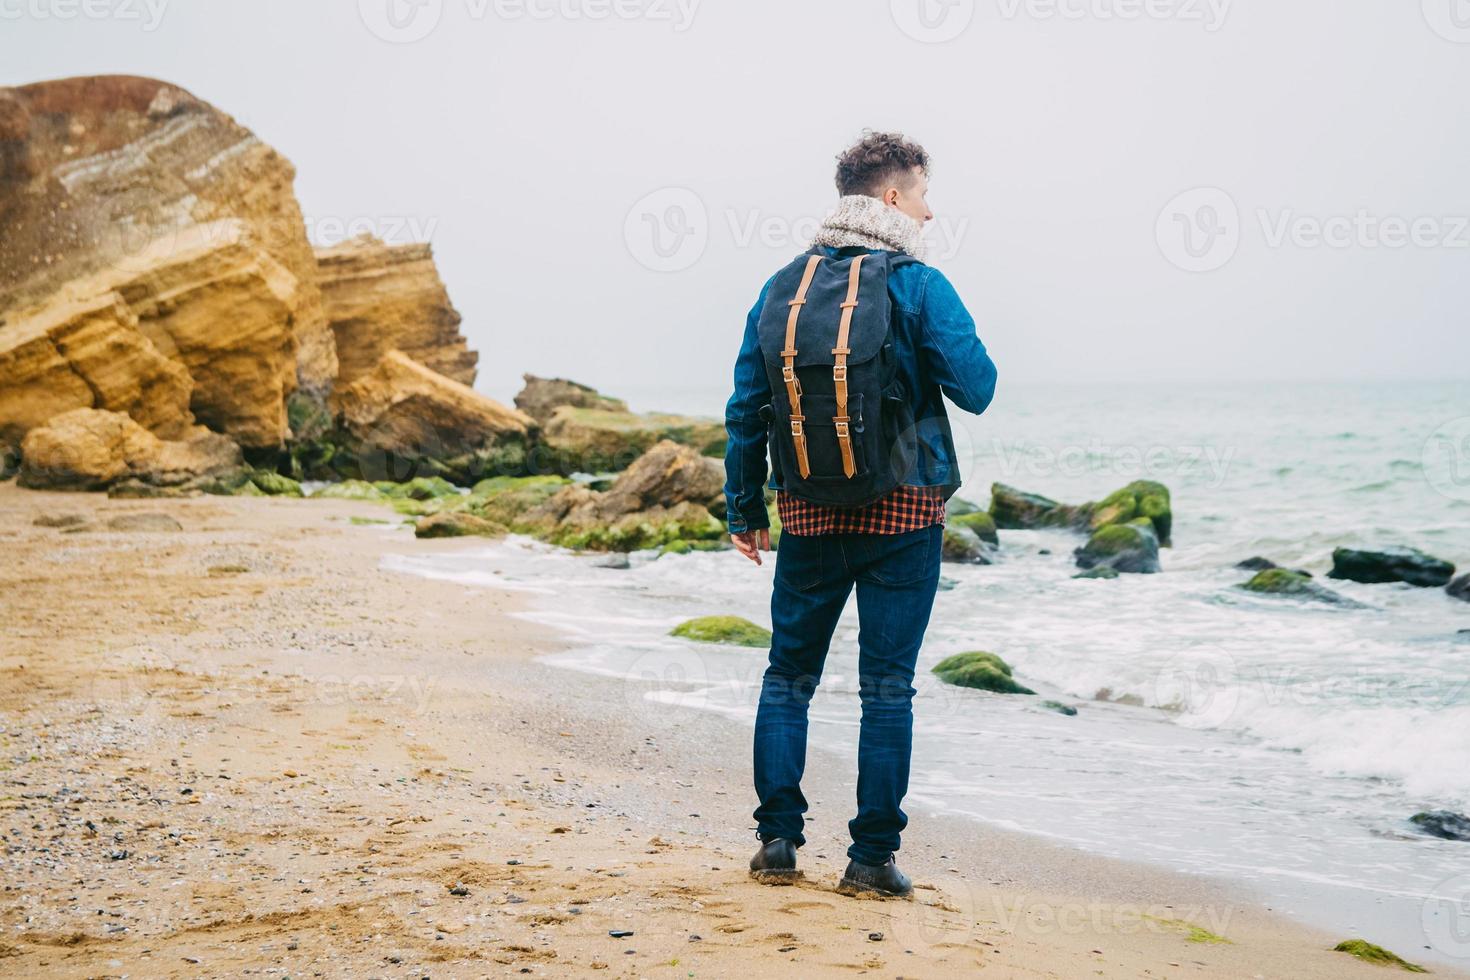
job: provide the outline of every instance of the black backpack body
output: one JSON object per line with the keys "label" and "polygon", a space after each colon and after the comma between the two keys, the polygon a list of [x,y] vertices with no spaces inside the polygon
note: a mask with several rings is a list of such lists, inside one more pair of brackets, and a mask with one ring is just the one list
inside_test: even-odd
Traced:
{"label": "black backpack body", "polygon": [[892,312],[887,280],[892,269],[917,260],[899,252],[872,252],[859,248],[845,248],[832,257],[815,248],[779,271],[770,284],[757,333],[773,397],[767,416],[771,463],[783,489],[813,504],[854,508],[873,502],[898,486],[915,461],[917,448],[911,402],[897,374],[897,362],[890,332]]}

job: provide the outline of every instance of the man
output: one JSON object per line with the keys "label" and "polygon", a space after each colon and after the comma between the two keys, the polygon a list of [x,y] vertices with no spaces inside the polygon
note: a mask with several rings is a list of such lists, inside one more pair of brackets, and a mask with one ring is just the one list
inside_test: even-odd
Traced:
{"label": "man", "polygon": [[[779,472],[771,475],[781,524],[771,608],[773,637],[759,702],[754,739],[754,778],[760,806],[754,811],[761,847],[749,864],[756,877],[794,877],[807,807],[800,785],[805,763],[808,710],[838,618],[855,586],[859,613],[859,678],[861,706],[856,817],[848,823],[852,844],[840,890],[907,896],[913,886],[893,860],[907,819],[900,805],[907,789],[912,741],[912,683],[917,655],[928,622],[939,578],[945,504],[961,482],[942,392],[962,410],[980,415],[995,394],[996,370],[952,284],[939,272],[919,261],[897,264],[887,280],[892,309],[890,335],[915,422],[918,452],[902,484],[876,502],[857,508],[819,506],[797,498],[780,487]],[[822,226],[813,245],[831,256],[855,246],[923,258],[922,224],[932,219],[926,199],[930,160],[924,148],[895,134],[869,132],[837,160],[838,207]],[[740,554],[761,565],[761,551],[771,549],[766,498],[768,424],[761,411],[773,398],[756,330],[771,287],[768,281],[748,318],[727,409],[726,496],[730,534]]]}

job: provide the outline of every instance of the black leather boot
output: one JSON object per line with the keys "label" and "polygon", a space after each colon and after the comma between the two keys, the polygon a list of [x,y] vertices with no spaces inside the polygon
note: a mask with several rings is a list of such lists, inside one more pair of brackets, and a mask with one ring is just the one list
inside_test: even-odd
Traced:
{"label": "black leather boot", "polygon": [[800,877],[800,873],[796,867],[796,846],[792,840],[783,838],[773,838],[769,840],[762,838],[763,844],[750,861],[750,871],[753,878],[775,884],[788,884]]}
{"label": "black leather boot", "polygon": [[854,860],[850,861],[838,887],[840,893],[850,895],[871,892],[893,897],[910,897],[913,891],[911,880],[897,868],[894,858],[890,855],[887,862],[880,866],[864,865]]}

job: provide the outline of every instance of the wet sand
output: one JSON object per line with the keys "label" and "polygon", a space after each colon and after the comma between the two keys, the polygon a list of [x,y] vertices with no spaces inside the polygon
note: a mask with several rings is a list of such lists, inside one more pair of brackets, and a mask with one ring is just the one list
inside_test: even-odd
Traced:
{"label": "wet sand", "polygon": [[[398,517],[374,503],[274,499],[110,500],[101,495],[35,493],[0,484],[0,723],[3,746],[0,974],[16,976],[665,976],[669,977],[842,976],[1151,977],[1382,978],[1386,971],[1329,950],[1340,938],[1301,928],[1222,884],[1103,859],[912,807],[900,861],[918,884],[914,901],[843,898],[832,890],[844,864],[854,760],[813,755],[808,764],[812,815],[800,884],[774,888],[751,881],[744,866],[754,846],[748,730],[732,720],[643,701],[637,683],[560,670],[533,660],[560,647],[557,635],[512,615],[525,600],[511,592],[431,582],[379,569],[382,555],[476,548],[477,541],[418,541],[381,523]],[[164,513],[182,530],[107,530],[111,518]],[[34,520],[77,517],[80,528],[35,527]]]}

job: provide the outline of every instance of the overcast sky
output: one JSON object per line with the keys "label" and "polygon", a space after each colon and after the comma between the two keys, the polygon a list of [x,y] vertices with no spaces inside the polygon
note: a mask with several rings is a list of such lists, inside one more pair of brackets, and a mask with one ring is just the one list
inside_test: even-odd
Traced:
{"label": "overcast sky", "polygon": [[1009,385],[1039,382],[1464,378],[1470,375],[1470,123],[1470,5],[1460,0],[864,0],[0,0],[0,85],[97,72],[145,74],[178,83],[233,115],[297,164],[299,196],[317,239],[334,240],[351,224],[399,241],[428,238],[482,365],[479,388],[509,399],[523,371],[571,377],[633,398],[636,407],[720,408],[745,314],[765,277],[803,248],[816,220],[834,203],[833,156],[864,127],[900,129],[932,151],[933,262],[955,281]]}

